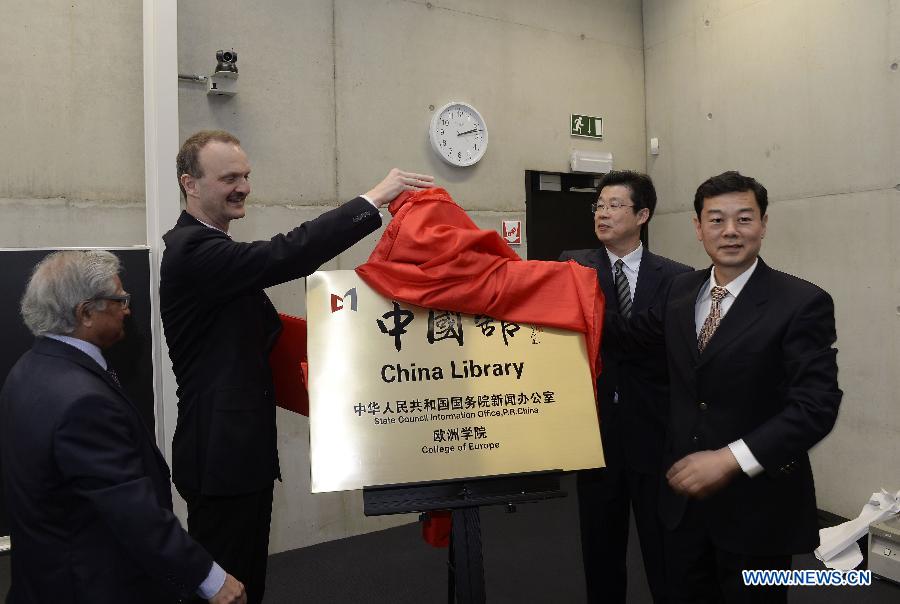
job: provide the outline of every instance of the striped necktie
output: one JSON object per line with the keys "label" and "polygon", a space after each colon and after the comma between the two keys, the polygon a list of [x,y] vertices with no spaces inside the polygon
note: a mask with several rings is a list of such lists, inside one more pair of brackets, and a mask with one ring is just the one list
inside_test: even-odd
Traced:
{"label": "striped necktie", "polygon": [[727,296],[728,291],[725,287],[719,286],[714,286],[711,291],[711,305],[710,312],[701,328],[698,338],[698,349],[701,354],[719,325],[721,318],[721,301]]}
{"label": "striped necktie", "polygon": [[624,263],[620,258],[614,264],[615,272],[615,284],[619,306],[620,314],[626,318],[630,318],[632,310],[632,303],[629,282],[623,270]]}

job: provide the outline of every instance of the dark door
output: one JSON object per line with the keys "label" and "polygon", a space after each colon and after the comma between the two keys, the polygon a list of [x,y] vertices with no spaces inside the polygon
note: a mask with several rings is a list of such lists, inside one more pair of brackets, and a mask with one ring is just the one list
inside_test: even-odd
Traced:
{"label": "dark door", "polygon": [[[602,175],[590,173],[567,173],[532,171],[525,171],[526,197],[526,231],[528,260],[557,260],[562,250],[599,248],[600,244],[594,232],[593,215],[590,206],[598,197],[597,186]],[[645,224],[641,234],[642,241],[647,247],[647,230]]]}
{"label": "dark door", "polygon": [[526,229],[528,260],[557,260],[562,250],[596,248],[600,245],[594,233],[592,213],[590,207],[597,197],[596,185],[601,175],[595,174],[541,172],[537,171],[526,171]]}

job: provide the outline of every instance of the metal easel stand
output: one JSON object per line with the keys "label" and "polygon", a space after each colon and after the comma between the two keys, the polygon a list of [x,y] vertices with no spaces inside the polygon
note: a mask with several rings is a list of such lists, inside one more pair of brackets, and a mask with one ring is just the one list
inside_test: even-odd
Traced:
{"label": "metal easel stand", "polygon": [[448,566],[448,604],[484,604],[486,600],[480,518],[480,507],[488,505],[506,505],[510,511],[515,511],[515,504],[532,502],[566,496],[566,492],[560,490],[561,470],[418,483],[365,487],[363,491],[365,515],[370,516],[452,509],[452,522]]}

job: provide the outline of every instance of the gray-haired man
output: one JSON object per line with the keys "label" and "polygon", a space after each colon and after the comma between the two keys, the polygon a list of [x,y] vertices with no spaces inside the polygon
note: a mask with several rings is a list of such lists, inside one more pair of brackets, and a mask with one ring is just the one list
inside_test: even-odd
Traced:
{"label": "gray-haired man", "polygon": [[11,560],[12,580],[8,603],[26,602],[167,602],[197,594],[217,603],[246,602],[243,585],[222,570],[202,547],[189,537],[173,514],[168,468],[147,427],[107,366],[102,351],[124,338],[123,320],[129,313],[130,298],[121,284],[119,259],[105,251],[64,251],[49,255],[35,267],[20,306],[23,319],[36,338],[33,347],[17,361],[0,392],[0,451],[4,460],[2,478],[10,520],[13,551]]}

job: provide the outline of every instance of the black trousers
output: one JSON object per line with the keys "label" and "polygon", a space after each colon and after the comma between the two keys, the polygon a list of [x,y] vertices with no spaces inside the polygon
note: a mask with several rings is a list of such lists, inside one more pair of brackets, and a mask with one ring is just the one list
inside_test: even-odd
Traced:
{"label": "black trousers", "polygon": [[665,532],[665,553],[667,577],[673,604],[713,604],[787,604],[787,586],[745,586],[741,570],[779,570],[791,568],[792,555],[751,555],[725,551],[716,547],[710,537],[703,518],[702,506],[691,500],[679,526],[675,530]]}
{"label": "black trousers", "polygon": [[626,566],[630,510],[633,509],[647,579],[654,602],[660,604],[667,603],[663,549],[663,530],[658,514],[659,475],[638,473],[624,468],[604,469],[578,471],[577,478],[582,551],[588,603],[625,604],[627,584],[627,570]]}
{"label": "black trousers", "polygon": [[244,584],[249,604],[260,604],[264,596],[273,492],[273,485],[267,489],[251,493],[232,496],[211,496],[192,491],[178,489],[188,506],[188,533],[207,549],[217,563],[226,571]]}

